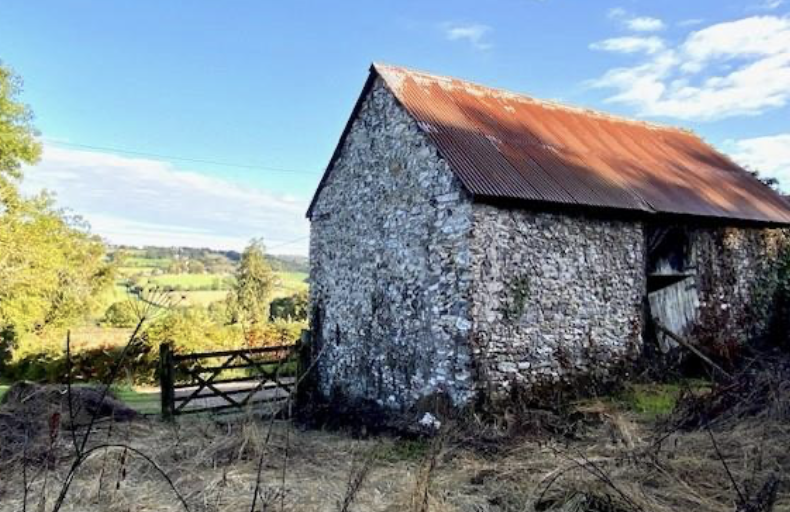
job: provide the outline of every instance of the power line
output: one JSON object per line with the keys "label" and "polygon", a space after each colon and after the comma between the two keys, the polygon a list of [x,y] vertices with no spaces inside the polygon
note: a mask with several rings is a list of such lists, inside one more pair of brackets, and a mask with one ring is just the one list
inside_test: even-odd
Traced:
{"label": "power line", "polygon": [[284,168],[280,167],[256,165],[245,164],[178,156],[153,153],[114,147],[108,147],[76,143],[55,141],[50,143],[57,145],[85,149],[114,152],[139,156],[144,156],[163,159],[185,161],[195,163],[199,163],[229,167],[278,172],[296,173],[316,175],[321,172],[302,169]]}
{"label": "power line", "polygon": [[273,246],[266,247],[266,250],[269,251],[299,242],[309,238],[309,235],[305,235],[295,239],[281,243],[278,244]]}

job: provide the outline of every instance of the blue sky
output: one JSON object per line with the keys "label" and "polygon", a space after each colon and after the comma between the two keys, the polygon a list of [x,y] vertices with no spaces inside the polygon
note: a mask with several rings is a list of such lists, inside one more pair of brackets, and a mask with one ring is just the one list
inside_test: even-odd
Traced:
{"label": "blue sky", "polygon": [[536,96],[691,128],[718,147],[765,174],[779,177],[786,191],[790,183],[790,0],[645,1],[519,0],[496,1],[301,2],[174,0],[166,1],[0,0],[0,58],[26,80],[23,99],[33,107],[45,146],[43,161],[27,171],[25,191],[47,188],[57,194],[59,204],[85,216],[98,233],[117,243],[170,245],[175,244],[239,248],[251,237],[263,236],[273,252],[306,254],[308,228],[304,212],[373,60],[455,76]]}

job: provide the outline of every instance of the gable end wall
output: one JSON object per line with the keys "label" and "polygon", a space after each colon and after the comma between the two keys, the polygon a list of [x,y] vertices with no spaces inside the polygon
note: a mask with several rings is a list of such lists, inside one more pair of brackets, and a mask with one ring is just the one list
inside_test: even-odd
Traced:
{"label": "gable end wall", "polygon": [[469,347],[471,275],[469,271],[469,235],[471,227],[471,203],[453,173],[409,115],[399,105],[379,78],[367,95],[312,211],[310,250],[314,354],[320,354],[317,367],[320,392],[326,398],[355,404],[368,403],[390,409],[403,409],[432,394],[445,393],[458,405],[468,401],[473,389]]}

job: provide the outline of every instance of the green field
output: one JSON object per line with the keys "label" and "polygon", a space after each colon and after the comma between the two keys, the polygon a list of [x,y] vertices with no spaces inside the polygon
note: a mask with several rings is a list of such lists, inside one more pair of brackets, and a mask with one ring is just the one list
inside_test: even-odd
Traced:
{"label": "green field", "polygon": [[207,290],[205,291],[196,291],[174,292],[183,297],[182,305],[190,306],[207,306],[212,303],[224,300],[228,294],[228,290]]}
{"label": "green field", "polygon": [[[134,284],[157,286],[166,290],[170,289],[174,295],[174,300],[182,305],[195,306],[206,306],[226,298],[233,281],[233,275],[227,272],[186,273],[162,273],[176,261],[175,257],[162,257],[146,256],[146,250],[126,249],[127,254],[118,270],[119,275],[114,288],[102,300],[108,304],[125,300],[127,296],[126,284],[131,280]],[[278,283],[272,292],[272,298],[279,298],[292,295],[308,289],[307,279],[308,273],[301,271],[304,267],[303,263],[292,264],[289,268],[288,263],[279,262],[275,268],[285,269],[274,272]],[[226,258],[224,262],[231,268],[234,263]],[[211,257],[221,259],[225,257],[214,253]]]}
{"label": "green field", "polygon": [[148,278],[149,283],[165,288],[172,287],[179,287],[185,289],[210,287],[214,285],[220,286],[220,289],[227,289],[227,281],[233,277],[226,274],[161,274],[163,275],[153,276]]}
{"label": "green field", "polygon": [[278,298],[292,295],[298,292],[307,290],[309,286],[307,282],[308,274],[301,272],[278,272],[277,275],[279,281],[278,285],[273,292],[273,298]]}
{"label": "green field", "polygon": [[[152,276],[148,278],[148,282],[165,288],[170,287],[179,287],[185,289],[209,287],[218,284],[224,289],[228,289],[228,283],[232,281],[233,276],[226,274],[164,274],[156,276]],[[274,272],[278,281],[278,288],[294,292],[307,288],[307,274],[302,272]]]}
{"label": "green field", "polygon": [[[226,274],[162,274],[164,275],[147,277],[146,282],[160,286],[165,289],[172,287],[181,289],[174,290],[173,294],[183,298],[182,305],[198,305],[207,306],[212,303],[226,298],[229,288]],[[301,272],[275,272],[278,282],[272,293],[272,298],[278,298],[288,296],[301,291],[305,291],[309,288],[306,281],[308,274]],[[125,300],[127,296],[126,287],[121,279],[106,298],[106,302],[111,303]],[[211,286],[216,280],[220,280],[221,287],[215,290],[199,289]],[[194,290],[189,288],[199,288]]]}
{"label": "green field", "polygon": [[158,258],[136,257],[128,257],[123,260],[124,266],[128,267],[143,268],[158,268],[163,269],[168,267],[173,261],[169,258]]}
{"label": "green field", "polygon": [[308,286],[306,281],[308,277],[308,274],[303,272],[277,272],[276,274],[280,282],[281,287],[295,290],[307,289]]}

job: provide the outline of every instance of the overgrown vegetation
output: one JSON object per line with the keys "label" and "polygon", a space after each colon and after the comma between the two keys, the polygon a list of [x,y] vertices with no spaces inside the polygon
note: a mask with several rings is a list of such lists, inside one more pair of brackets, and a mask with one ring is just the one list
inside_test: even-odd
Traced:
{"label": "overgrown vegetation", "polygon": [[[126,369],[129,382],[150,382],[154,379],[159,345],[168,341],[177,353],[294,342],[306,325],[305,300],[307,287],[304,258],[267,256],[262,240],[254,240],[243,253],[205,249],[108,247],[80,217],[57,209],[52,198],[45,193],[29,198],[19,193],[23,165],[37,162],[41,149],[32,121],[32,111],[18,100],[22,81],[0,64],[0,369],[5,379],[26,379],[53,382],[61,380],[67,364],[64,342],[69,331],[78,336],[72,347],[73,376],[78,380],[90,381],[108,376],[114,359],[123,349],[128,332],[138,324],[142,297],[153,290],[168,295],[170,315],[147,322],[130,349],[131,363]],[[274,314],[268,314],[272,300],[277,300]]]}
{"label": "overgrown vegetation", "polygon": [[31,164],[37,161],[41,149],[32,126],[32,112],[17,99],[22,82],[6,68],[0,65],[0,248],[0,363],[1,367],[22,338],[33,335],[45,335],[51,330],[72,324],[96,311],[102,305],[95,299],[111,286],[114,280],[113,267],[106,261],[104,244],[96,237],[91,235],[85,223],[78,217],[57,210],[50,197],[45,194],[30,198],[23,197],[18,190],[22,176],[21,167],[23,163]]}
{"label": "overgrown vegetation", "polygon": [[789,351],[790,349],[790,249],[784,254],[784,260],[780,268],[779,275],[779,281],[777,289],[775,324],[773,327],[774,337],[780,340]]}
{"label": "overgrown vegetation", "polygon": [[[94,456],[86,458],[65,498],[63,510],[167,510],[216,511],[246,510],[321,511],[360,510],[440,512],[604,511],[633,512],[695,510],[706,512],[779,511],[790,508],[790,493],[785,482],[789,471],[788,387],[777,384],[788,378],[776,366],[762,365],[737,374],[735,382],[721,383],[711,389],[679,393],[681,397],[665,419],[635,415],[631,404],[617,399],[597,408],[573,407],[553,420],[579,424],[574,429],[544,429],[534,417],[548,412],[524,409],[506,415],[501,423],[484,423],[473,416],[443,418],[443,426],[435,438],[374,436],[355,439],[340,431],[294,429],[289,421],[256,419],[252,416],[220,421],[183,418],[174,426],[148,421],[98,426],[87,449],[97,449]],[[50,466],[29,460],[27,482],[23,478],[21,453],[0,467],[0,510],[21,510],[26,487],[28,507],[44,501],[50,511],[73,462],[71,434],[65,422],[57,427],[54,446],[49,448],[49,419],[43,416],[37,419],[44,434],[29,451],[48,461],[50,452],[58,455]],[[642,386],[635,394],[677,397],[675,388]],[[774,393],[762,393],[763,384],[773,386]],[[734,383],[739,391],[729,395]],[[753,398],[762,397],[755,408]]]}
{"label": "overgrown vegetation", "polygon": [[526,303],[530,290],[530,281],[528,275],[522,275],[513,278],[508,287],[508,297],[507,302],[503,305],[503,309],[502,313],[507,320],[512,323],[518,322],[521,316],[525,313]]}
{"label": "overgrown vegetation", "polygon": [[705,383],[701,381],[689,381],[691,382],[674,383],[629,384],[613,398],[614,403],[623,408],[636,414],[643,419],[655,420],[667,417],[672,413],[685,387],[692,387],[697,390],[705,388]]}

